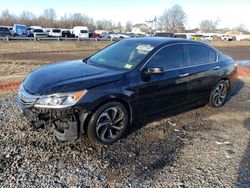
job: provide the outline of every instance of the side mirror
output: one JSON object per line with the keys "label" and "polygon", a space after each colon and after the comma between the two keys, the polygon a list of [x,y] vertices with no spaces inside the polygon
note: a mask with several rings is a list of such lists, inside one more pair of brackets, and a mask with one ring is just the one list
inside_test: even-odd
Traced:
{"label": "side mirror", "polygon": [[150,75],[153,74],[163,74],[164,72],[164,68],[162,67],[154,67],[150,68],[145,68],[144,70],[144,74]]}

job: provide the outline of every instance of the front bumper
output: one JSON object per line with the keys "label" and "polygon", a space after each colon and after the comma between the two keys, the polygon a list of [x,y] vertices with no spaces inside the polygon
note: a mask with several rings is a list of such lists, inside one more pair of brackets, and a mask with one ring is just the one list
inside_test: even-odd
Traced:
{"label": "front bumper", "polygon": [[70,141],[77,140],[84,132],[83,128],[87,117],[89,113],[77,106],[67,108],[57,109],[35,108],[34,105],[37,100],[38,100],[38,96],[28,94],[28,93],[23,92],[18,95],[16,100],[17,104],[22,110],[22,114],[26,117],[33,127],[38,128],[44,128],[50,132],[53,132],[57,139],[63,141]]}
{"label": "front bumper", "polygon": [[82,116],[87,117],[88,113],[80,113],[79,111],[72,109],[62,109],[58,110],[58,109],[54,110],[50,109],[44,109],[30,108],[28,109],[22,109],[22,114],[26,117],[33,127],[38,128],[44,128],[48,131],[54,133],[58,140],[65,141],[70,141],[77,140],[84,131],[80,128],[83,127],[84,122]]}

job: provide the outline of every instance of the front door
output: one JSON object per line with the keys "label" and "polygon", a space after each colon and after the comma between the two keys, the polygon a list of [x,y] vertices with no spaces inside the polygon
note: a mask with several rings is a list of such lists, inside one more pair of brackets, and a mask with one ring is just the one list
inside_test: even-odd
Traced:
{"label": "front door", "polygon": [[165,110],[169,108],[183,104],[186,100],[187,94],[186,84],[183,78],[180,73],[182,68],[185,66],[184,54],[183,49],[183,45],[179,44],[167,46],[156,52],[148,63],[146,63],[142,70],[150,68],[163,68],[164,72],[157,74],[149,74],[147,79],[140,77],[138,85],[137,92],[139,100],[141,113],[146,114],[151,114]]}

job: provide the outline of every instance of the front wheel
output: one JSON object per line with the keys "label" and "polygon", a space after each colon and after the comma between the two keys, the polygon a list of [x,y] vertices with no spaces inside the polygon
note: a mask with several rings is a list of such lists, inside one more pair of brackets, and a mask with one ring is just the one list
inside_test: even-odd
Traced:
{"label": "front wheel", "polygon": [[214,88],[210,95],[209,104],[210,106],[215,107],[219,107],[223,106],[226,101],[228,95],[229,89],[228,82],[224,80],[222,80],[218,82]]}
{"label": "front wheel", "polygon": [[113,143],[121,138],[125,131],[128,125],[129,119],[128,111],[127,110],[124,106],[124,105],[118,102],[109,102],[97,109],[91,117],[87,128],[87,134],[89,139],[93,142],[99,144],[108,145]]}

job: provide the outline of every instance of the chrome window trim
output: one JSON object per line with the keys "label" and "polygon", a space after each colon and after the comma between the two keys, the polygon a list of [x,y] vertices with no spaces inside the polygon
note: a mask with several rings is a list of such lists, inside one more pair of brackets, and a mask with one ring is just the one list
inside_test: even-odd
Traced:
{"label": "chrome window trim", "polygon": [[[165,70],[164,72],[166,72],[170,71],[183,69],[188,68],[200,66],[212,64],[218,63],[219,56],[217,52],[210,47],[206,45],[202,44],[198,44],[186,42],[187,43],[178,43],[170,44],[163,46],[154,53],[144,64],[140,69],[140,71],[144,68],[155,55],[160,51],[167,47],[177,45],[197,45],[206,47],[211,50],[215,52],[216,54],[216,61],[212,63],[206,63],[199,65],[185,66],[180,68],[172,69]],[[185,59],[185,53],[183,50],[184,56],[184,61]]]}

